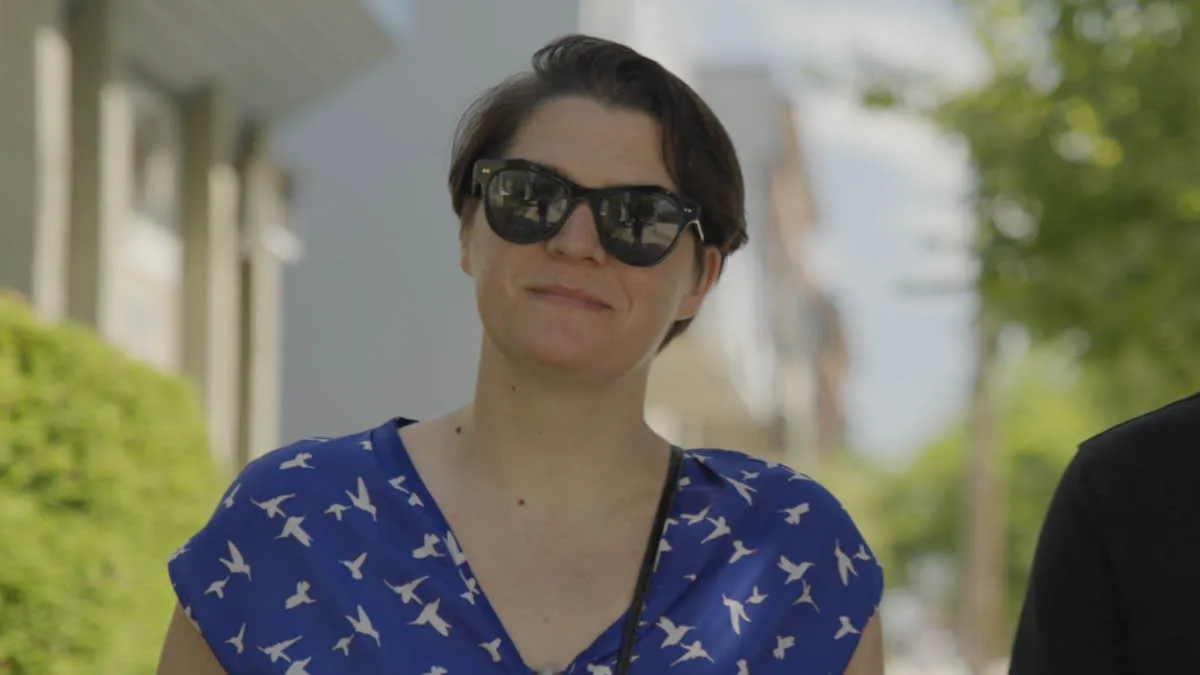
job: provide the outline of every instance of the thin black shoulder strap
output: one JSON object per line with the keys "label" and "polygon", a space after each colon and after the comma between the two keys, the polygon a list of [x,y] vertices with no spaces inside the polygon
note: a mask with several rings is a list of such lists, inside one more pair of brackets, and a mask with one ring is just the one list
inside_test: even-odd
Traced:
{"label": "thin black shoulder strap", "polygon": [[651,533],[644,555],[633,597],[624,626],[616,668],[615,675],[627,675],[631,666],[637,631],[645,606],[645,599],[648,592],[658,554],[659,543],[666,528],[666,522],[670,516],[675,496],[679,488],[683,464],[683,450],[676,446],[672,446],[669,467]]}

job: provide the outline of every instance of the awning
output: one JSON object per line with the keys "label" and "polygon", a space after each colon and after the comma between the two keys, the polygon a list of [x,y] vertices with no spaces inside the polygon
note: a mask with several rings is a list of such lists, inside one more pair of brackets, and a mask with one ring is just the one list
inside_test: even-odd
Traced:
{"label": "awning", "polygon": [[263,121],[278,121],[323,95],[387,54],[392,48],[410,0],[369,0],[369,5],[352,0],[124,0],[126,58],[134,70],[168,91],[186,94],[217,80],[227,86],[240,115]]}

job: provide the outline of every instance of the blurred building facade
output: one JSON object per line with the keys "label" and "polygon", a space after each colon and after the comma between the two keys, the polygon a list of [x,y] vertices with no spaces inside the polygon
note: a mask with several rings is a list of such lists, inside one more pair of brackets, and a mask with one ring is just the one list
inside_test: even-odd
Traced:
{"label": "blurred building facade", "polygon": [[476,312],[474,285],[459,267],[458,219],[453,214],[447,183],[452,138],[459,118],[474,97],[513,73],[528,69],[533,52],[553,39],[579,30],[579,4],[572,0],[414,0],[412,36],[396,54],[346,90],[306,112],[279,132],[274,147],[280,160],[306,178],[295,205],[296,226],[305,242],[305,260],[285,271],[283,438],[353,432],[399,414],[422,420],[457,408],[472,397],[482,330]]}
{"label": "blurred building facade", "polygon": [[840,387],[848,364],[836,308],[805,263],[814,218],[795,112],[765,66],[715,66],[694,62],[679,38],[678,21],[665,0],[584,0],[584,31],[622,41],[656,59],[692,85],[722,120],[737,147],[745,181],[749,244],[729,259],[723,274],[691,329],[654,362],[646,416],[661,433],[686,446],[737,448],[807,468],[842,447],[844,432]]}
{"label": "blurred building facade", "polygon": [[0,3],[0,286],[18,290],[47,320],[70,318],[92,326],[105,338],[159,368],[188,374],[203,395],[216,451],[234,466],[277,443],[280,383],[281,265],[297,257],[302,247],[287,225],[290,178],[266,151],[271,129],[389,51],[404,15],[399,4],[277,0],[18,0]]}
{"label": "blurred building facade", "polygon": [[780,100],[776,105],[776,121],[781,141],[780,152],[771,174],[772,211],[765,237],[767,245],[765,269],[773,289],[771,313],[776,345],[782,355],[781,384],[785,397],[811,398],[811,430],[792,440],[813,446],[817,461],[845,450],[847,424],[844,409],[844,384],[849,372],[849,357],[841,316],[836,304],[808,263],[814,258],[811,249],[817,220],[808,179],[796,106],[789,100]]}

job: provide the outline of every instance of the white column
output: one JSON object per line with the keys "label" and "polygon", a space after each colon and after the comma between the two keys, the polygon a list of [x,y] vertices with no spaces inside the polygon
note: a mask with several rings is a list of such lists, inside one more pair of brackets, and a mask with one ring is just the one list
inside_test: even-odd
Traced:
{"label": "white column", "polygon": [[235,124],[228,100],[223,90],[214,86],[190,101],[184,112],[184,152],[182,222],[184,248],[183,357],[184,371],[193,379],[202,395],[209,418],[211,439],[217,456],[231,466],[236,462],[239,365],[239,287],[238,178],[230,162]]}
{"label": "white column", "polygon": [[72,50],[72,137],[73,159],[68,291],[68,312],[74,318],[94,326],[102,336],[111,337],[113,333],[115,285],[113,270],[114,249],[130,211],[132,139],[132,111],[123,80],[123,52],[126,0],[91,0],[78,4],[69,19],[68,34]]}
{"label": "white column", "polygon": [[281,387],[281,336],[282,266],[293,252],[278,244],[286,243],[290,233],[281,182],[283,177],[267,156],[267,137],[261,129],[253,135],[242,162],[242,232],[240,352],[239,440],[237,462],[243,464],[278,446]]}
{"label": "white column", "polygon": [[44,318],[57,319],[66,312],[67,233],[70,197],[70,51],[57,23],[59,2],[51,0],[25,0],[0,6],[0,101],[0,181],[0,285],[24,295]]}

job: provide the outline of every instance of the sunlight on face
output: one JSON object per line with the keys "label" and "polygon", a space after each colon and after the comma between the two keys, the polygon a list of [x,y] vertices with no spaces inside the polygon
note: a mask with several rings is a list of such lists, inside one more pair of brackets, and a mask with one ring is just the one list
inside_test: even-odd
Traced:
{"label": "sunlight on face", "polygon": [[[479,310],[487,338],[511,360],[577,373],[589,379],[614,378],[649,363],[673,322],[694,315],[716,272],[698,274],[695,261],[696,238],[687,232],[673,252],[661,264],[646,268],[628,266],[610,257],[599,242],[591,209],[581,204],[553,240],[529,245],[515,245],[499,239],[486,223],[482,208],[477,209],[470,226],[463,230],[462,266],[475,279]],[[610,108],[587,98],[552,99],[537,108],[518,132],[508,156],[551,166],[581,186],[656,185],[672,190],[676,189],[661,156],[661,131],[655,119],[641,112]],[[568,288],[599,300],[603,306],[567,300],[538,291],[553,286]]]}

